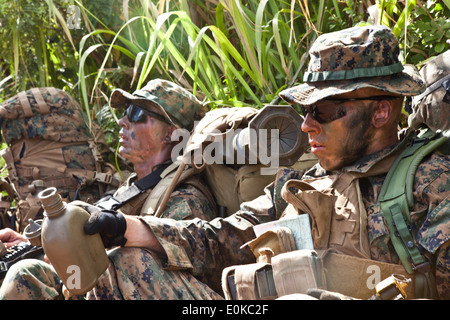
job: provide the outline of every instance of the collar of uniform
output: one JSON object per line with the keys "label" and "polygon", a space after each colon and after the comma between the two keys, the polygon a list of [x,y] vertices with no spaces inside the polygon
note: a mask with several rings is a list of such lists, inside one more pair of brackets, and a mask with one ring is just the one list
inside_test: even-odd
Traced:
{"label": "collar of uniform", "polygon": [[[138,175],[134,172],[132,172],[127,179],[125,184],[127,187],[131,186],[134,182],[138,181],[137,176]],[[162,166],[166,166],[171,164],[172,162],[170,159],[166,161],[165,161],[162,163],[156,165],[152,168],[152,172],[150,174],[152,173]]]}

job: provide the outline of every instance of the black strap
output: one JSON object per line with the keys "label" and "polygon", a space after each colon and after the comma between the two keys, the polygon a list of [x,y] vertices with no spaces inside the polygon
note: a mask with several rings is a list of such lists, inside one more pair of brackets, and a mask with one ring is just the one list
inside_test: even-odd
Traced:
{"label": "black strap", "polygon": [[115,197],[111,197],[102,201],[97,202],[96,205],[104,209],[109,210],[116,210],[118,209],[140,194],[145,192],[145,191],[154,187],[160,182],[162,173],[171,163],[160,165],[155,171],[154,171],[149,174],[143,178],[133,183],[124,191]]}

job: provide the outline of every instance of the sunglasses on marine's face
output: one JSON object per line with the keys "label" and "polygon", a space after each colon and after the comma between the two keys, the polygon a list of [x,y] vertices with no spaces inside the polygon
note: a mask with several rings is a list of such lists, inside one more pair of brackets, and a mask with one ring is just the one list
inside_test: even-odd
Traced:
{"label": "sunglasses on marine's face", "polygon": [[130,123],[144,123],[147,121],[147,117],[149,116],[161,121],[165,122],[170,124],[169,120],[164,116],[155,112],[147,110],[135,105],[131,104],[125,109],[125,110],[124,114],[127,118]]}
{"label": "sunglasses on marine's face", "polygon": [[309,114],[311,118],[321,124],[325,124],[343,117],[346,115],[346,111],[344,105],[347,102],[368,100],[369,101],[374,101],[389,100],[398,99],[401,97],[395,96],[374,96],[372,97],[351,99],[335,100],[332,99],[319,101],[315,104],[307,106],[301,106],[302,113],[306,117],[307,114]]}

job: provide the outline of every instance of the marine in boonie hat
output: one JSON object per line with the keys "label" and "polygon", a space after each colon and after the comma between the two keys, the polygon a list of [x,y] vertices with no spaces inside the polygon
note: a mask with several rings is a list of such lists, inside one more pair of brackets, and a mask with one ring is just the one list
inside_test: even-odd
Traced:
{"label": "marine in boonie hat", "polygon": [[204,116],[204,108],[201,102],[195,96],[185,89],[174,83],[166,80],[159,79],[155,79],[150,81],[141,89],[136,91],[131,94],[121,89],[116,89],[112,92],[110,100],[110,106],[114,108],[127,108],[129,104],[135,104],[141,108],[145,109],[151,106],[158,108],[171,124],[178,128],[183,128],[191,131],[194,125],[194,121],[199,120]]}
{"label": "marine in boonie hat", "polygon": [[336,32],[326,34],[319,36],[310,49],[310,63],[303,77],[304,84],[281,91],[280,96],[286,101],[293,104],[310,105],[320,100],[366,88],[375,90],[366,90],[370,95],[370,92],[379,91],[386,95],[414,96],[424,91],[425,87],[420,75],[414,66],[403,66],[398,59],[399,51],[398,41],[390,29],[384,26],[361,26],[346,29]]}

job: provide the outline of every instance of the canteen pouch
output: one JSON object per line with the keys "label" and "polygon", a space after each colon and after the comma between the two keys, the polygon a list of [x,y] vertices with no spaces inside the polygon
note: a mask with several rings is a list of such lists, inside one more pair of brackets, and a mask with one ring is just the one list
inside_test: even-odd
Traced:
{"label": "canteen pouch", "polygon": [[229,267],[225,269],[222,274],[222,286],[226,300],[267,300],[294,293],[306,293],[308,289],[315,288],[326,288],[326,280],[322,264],[322,260],[314,250],[305,249],[278,254],[271,259],[272,263],[259,263]]}
{"label": "canteen pouch", "polygon": [[315,250],[306,249],[303,249],[280,254],[272,258],[272,268],[274,281],[278,296],[282,296],[290,294],[301,293],[306,294],[308,289],[315,288],[325,288],[325,277],[323,271],[322,262]]}
{"label": "canteen pouch", "polygon": [[275,286],[273,282],[273,277],[271,274],[271,268],[269,263],[256,263],[255,264],[241,265],[228,267],[223,270],[222,277],[222,287],[224,294],[226,300],[249,300],[272,299],[276,298]]}

